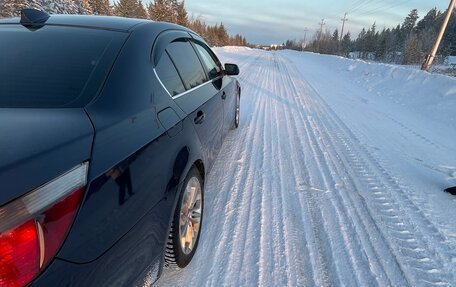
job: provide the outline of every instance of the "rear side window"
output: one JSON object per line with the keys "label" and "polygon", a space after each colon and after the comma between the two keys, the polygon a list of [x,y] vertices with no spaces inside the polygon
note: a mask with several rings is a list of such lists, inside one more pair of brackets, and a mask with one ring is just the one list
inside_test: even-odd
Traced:
{"label": "rear side window", "polygon": [[180,77],[175,68],[167,53],[168,52],[164,52],[155,68],[158,75],[163,84],[172,96],[175,96],[185,91],[185,88]]}
{"label": "rear side window", "polygon": [[33,32],[20,25],[0,25],[0,107],[7,108],[46,108],[83,107],[95,96],[110,69],[119,50],[127,35],[124,33],[71,27],[45,26]]}
{"label": "rear side window", "polygon": [[208,75],[210,79],[214,79],[220,75],[221,69],[218,63],[218,61],[213,54],[208,51],[209,48],[204,46],[203,45],[198,43],[193,43],[196,48],[196,49],[200,55],[203,62],[208,72]]}
{"label": "rear side window", "polygon": [[167,50],[175,65],[187,89],[190,89],[202,84],[206,81],[205,73],[201,64],[193,48],[189,42],[178,41],[170,43],[166,50]]}

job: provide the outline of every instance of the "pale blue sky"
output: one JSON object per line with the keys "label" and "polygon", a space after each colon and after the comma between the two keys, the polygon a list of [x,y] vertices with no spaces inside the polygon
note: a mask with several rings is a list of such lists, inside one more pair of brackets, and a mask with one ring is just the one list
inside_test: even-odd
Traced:
{"label": "pale blue sky", "polygon": [[[341,28],[343,12],[348,12],[346,30],[356,35],[363,26],[370,27],[375,21],[378,28],[391,27],[401,23],[410,10],[414,8],[418,9],[419,14],[422,18],[431,8],[436,7],[443,11],[448,7],[450,0],[437,0],[433,1],[423,0],[350,0],[342,1],[320,0],[315,1],[295,0],[213,0],[209,1],[199,0],[185,0],[185,5],[190,16],[201,17],[209,24],[214,24],[222,21],[231,34],[242,33],[252,43],[270,44],[275,43],[281,43],[289,39],[302,39],[304,35],[304,27],[309,28],[307,39],[310,39],[314,31],[319,28],[318,24],[323,17],[326,23],[325,27],[330,29]],[[145,0],[146,4],[152,0]]]}

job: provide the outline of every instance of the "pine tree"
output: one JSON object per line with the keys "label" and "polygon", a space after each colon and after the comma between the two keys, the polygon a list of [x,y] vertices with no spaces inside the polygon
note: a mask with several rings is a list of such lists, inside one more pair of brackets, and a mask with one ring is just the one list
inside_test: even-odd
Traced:
{"label": "pine tree", "polygon": [[170,2],[167,0],[154,0],[156,1],[150,3],[148,7],[149,17],[151,20],[158,21],[172,22],[173,18],[173,11],[169,8],[171,8],[168,2]]}
{"label": "pine tree", "polygon": [[109,0],[91,0],[91,3],[93,14],[98,15],[111,15],[111,11],[109,3]]}
{"label": "pine tree", "polygon": [[402,32],[406,35],[409,35],[413,30],[419,17],[418,18],[418,13],[417,9],[413,9],[404,20],[404,21],[401,27]]}
{"label": "pine tree", "polygon": [[411,33],[407,39],[403,56],[403,64],[415,64],[420,63],[423,59],[423,54],[420,48],[419,41],[417,37],[414,33]]}
{"label": "pine tree", "polygon": [[26,0],[0,0],[0,18],[3,17],[12,17],[19,16],[20,14],[20,10],[28,7],[28,1]]}
{"label": "pine tree", "polygon": [[423,31],[431,28],[438,29],[438,26],[436,25],[438,16],[439,15],[437,9],[438,8],[433,8],[427,13],[425,17],[416,24],[416,32],[419,33],[423,32]]}
{"label": "pine tree", "polygon": [[191,29],[203,37],[207,37],[205,36],[206,32],[206,25],[201,19],[197,18],[198,19],[191,19],[189,25],[190,29]]}
{"label": "pine tree", "polygon": [[377,41],[377,45],[375,51],[374,50],[375,56],[375,60],[380,61],[384,61],[386,57],[387,53],[388,37],[389,37],[388,33],[386,29],[382,29],[384,30],[379,34]]}
{"label": "pine tree", "polygon": [[340,48],[342,57],[343,56],[348,57],[351,50],[351,36],[349,31],[348,33],[344,35],[340,44],[341,48]]}
{"label": "pine tree", "polygon": [[135,18],[138,17],[139,4],[138,0],[120,0],[115,6],[114,11],[115,15],[123,17]]}
{"label": "pine tree", "polygon": [[93,14],[93,9],[90,3],[89,4],[89,0],[76,0],[74,1],[78,8],[78,10],[77,14]]}
{"label": "pine tree", "polygon": [[180,2],[182,3],[177,3],[176,10],[176,24],[182,25],[183,26],[188,26],[188,19],[187,12],[184,6],[184,1]]}
{"label": "pine tree", "polygon": [[224,46],[229,44],[229,36],[227,31],[223,23],[221,23],[217,31],[217,35],[219,46]]}
{"label": "pine tree", "polygon": [[42,1],[38,1],[41,6],[41,10],[45,11],[50,14],[78,14],[79,10],[79,8],[73,0],[40,0]]}
{"label": "pine tree", "polygon": [[148,19],[147,11],[146,10],[142,2],[142,0],[138,0],[136,11],[136,16],[134,17],[144,19]]}

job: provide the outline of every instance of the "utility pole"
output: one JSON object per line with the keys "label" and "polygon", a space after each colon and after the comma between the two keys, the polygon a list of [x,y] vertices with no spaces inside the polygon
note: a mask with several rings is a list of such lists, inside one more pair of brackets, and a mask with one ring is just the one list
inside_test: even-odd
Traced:
{"label": "utility pole", "polygon": [[303,41],[301,47],[301,49],[303,52],[306,46],[306,43],[307,33],[309,30],[306,26],[304,29],[304,36]]}
{"label": "utility pole", "polygon": [[340,20],[342,21],[342,25],[340,37],[340,43],[342,40],[344,31],[345,23],[347,20],[348,22],[347,14],[349,13],[345,12],[344,17]]}
{"label": "utility pole", "polygon": [[307,33],[309,30],[306,26],[304,29],[304,40],[303,38],[304,45],[306,42]]}
{"label": "utility pole", "polygon": [[322,34],[323,30],[323,26],[327,23],[323,22],[326,20],[324,19],[322,19],[320,23],[319,22],[320,28],[317,41],[318,43],[318,48],[317,52],[320,52],[321,42]]}
{"label": "utility pole", "polygon": [[433,48],[430,54],[427,55],[425,60],[421,68],[423,70],[429,70],[434,60],[439,47],[441,41],[445,32],[447,26],[453,12],[456,2],[456,0],[451,0],[451,1],[448,8],[446,16],[442,25],[439,33]]}
{"label": "utility pole", "polygon": [[324,21],[326,20],[324,19],[323,18],[319,24],[320,26],[319,34],[320,32],[320,37],[322,35],[323,27],[326,23]]}

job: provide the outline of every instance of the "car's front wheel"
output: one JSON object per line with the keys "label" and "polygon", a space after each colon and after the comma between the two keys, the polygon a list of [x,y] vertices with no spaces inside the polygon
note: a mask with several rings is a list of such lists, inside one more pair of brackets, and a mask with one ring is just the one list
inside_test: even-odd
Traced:
{"label": "car's front wheel", "polygon": [[192,167],[186,177],[184,181],[175,212],[165,252],[165,261],[168,266],[176,266],[180,268],[184,268],[188,265],[195,253],[199,240],[203,213],[204,193],[204,188],[203,181],[197,167]]}
{"label": "car's front wheel", "polygon": [[238,93],[235,109],[235,115],[234,126],[233,128],[235,129],[239,127],[240,119],[240,96]]}

